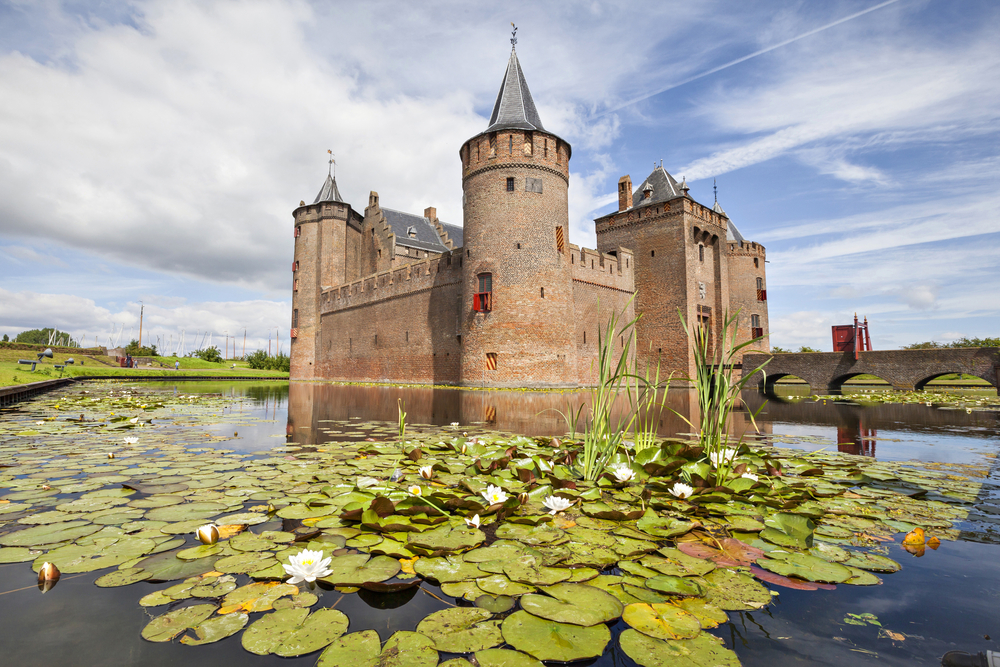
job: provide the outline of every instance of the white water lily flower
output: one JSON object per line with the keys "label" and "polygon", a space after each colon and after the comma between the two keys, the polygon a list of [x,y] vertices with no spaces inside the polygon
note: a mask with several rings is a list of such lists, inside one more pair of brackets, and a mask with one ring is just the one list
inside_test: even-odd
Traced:
{"label": "white water lily flower", "polygon": [[758,482],[759,481],[759,477],[755,474],[748,472],[746,472],[741,475],[742,479],[743,478],[749,479],[754,482]]}
{"label": "white water lily flower", "polygon": [[124,443],[127,445],[134,445],[138,443],[139,439],[140,438],[132,436],[128,436],[123,438]]}
{"label": "white water lily flower", "polygon": [[470,518],[466,517],[464,520],[467,526],[471,528],[478,529],[480,526],[480,516],[477,514]]}
{"label": "white water lily flower", "polygon": [[633,470],[627,465],[623,463],[611,467],[612,474],[614,475],[618,482],[622,483],[630,481],[634,478],[635,474]]}
{"label": "white water lily flower", "polygon": [[292,577],[285,583],[294,584],[304,581],[310,583],[314,582],[317,578],[327,576],[333,572],[328,567],[333,557],[322,558],[323,552],[319,550],[311,550],[307,549],[289,558],[289,563],[283,565],[284,570]]}
{"label": "white water lily flower", "polygon": [[407,489],[410,494],[418,497],[422,496],[422,488],[417,485],[412,485]]}
{"label": "white water lily flower", "polygon": [[36,421],[35,424],[38,425],[44,425],[44,422],[42,421]]}
{"label": "white water lily flower", "polygon": [[218,528],[215,524],[208,524],[201,527],[196,531],[196,535],[201,542],[206,545],[216,544],[220,538],[220,534]]}
{"label": "white water lily flower", "polygon": [[459,422],[454,422],[450,423],[450,426],[454,428],[459,426]]}
{"label": "white water lily flower", "polygon": [[709,459],[714,467],[718,467],[723,464],[732,462],[737,456],[737,449],[725,447],[718,451],[709,454]]}
{"label": "white water lily flower", "polygon": [[129,419],[130,423],[134,424],[138,422],[139,421],[138,417],[134,417],[136,418]]}
{"label": "white water lily flower", "polygon": [[376,486],[380,483],[379,480],[369,477],[362,476],[362,477],[357,478],[356,484],[359,489],[363,488],[367,488],[371,487]]}
{"label": "white water lily flower", "polygon": [[507,493],[503,491],[500,487],[493,485],[488,485],[487,490],[482,492],[481,494],[485,499],[489,505],[491,505],[505,502],[508,497]]}
{"label": "white water lily flower", "polygon": [[677,481],[669,490],[670,493],[676,497],[681,499],[685,499],[691,496],[694,489],[689,485]]}
{"label": "white water lily flower", "polygon": [[564,498],[556,496],[549,496],[543,500],[543,505],[550,510],[549,514],[554,515],[558,512],[564,511],[570,507],[573,503],[573,502]]}
{"label": "white water lily flower", "polygon": [[429,480],[433,477],[434,471],[433,473],[433,468],[430,464],[429,466],[420,467],[419,470],[420,475],[425,479]]}

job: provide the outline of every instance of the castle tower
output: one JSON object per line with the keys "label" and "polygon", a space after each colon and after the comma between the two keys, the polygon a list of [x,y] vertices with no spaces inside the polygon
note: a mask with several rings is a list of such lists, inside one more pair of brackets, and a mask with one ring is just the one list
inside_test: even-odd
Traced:
{"label": "castle tower", "polygon": [[513,48],[487,129],[466,142],[461,149],[464,200],[463,299],[458,330],[462,338],[461,385],[472,386],[524,387],[534,385],[576,385],[573,291],[568,252],[568,198],[570,145],[543,127]]}
{"label": "castle tower", "polygon": [[310,379],[317,376],[317,356],[319,351],[321,298],[323,290],[345,283],[345,240],[348,218],[358,215],[342,199],[335,178],[331,171],[312,205],[301,204],[293,211],[295,246],[292,268],[293,277],[290,361],[290,379]]}
{"label": "castle tower", "polygon": [[712,210],[726,219],[729,274],[729,311],[734,314],[739,311],[737,338],[737,344],[765,336],[762,340],[757,341],[743,350],[770,352],[770,345],[767,336],[769,329],[766,281],[766,251],[763,245],[745,239],[716,200]]}
{"label": "castle tower", "polygon": [[679,183],[661,166],[657,166],[630,196],[624,192],[632,183],[627,175],[619,181],[619,211],[595,219],[599,251],[607,252],[621,246],[634,250],[636,301],[636,312],[643,314],[637,325],[639,367],[661,364],[661,377],[673,372],[681,376],[694,377],[694,366],[689,341],[678,316],[678,310],[690,326],[699,326],[713,333],[712,340],[718,340],[729,303],[728,248],[726,244],[726,217],[692,200],[685,181]]}

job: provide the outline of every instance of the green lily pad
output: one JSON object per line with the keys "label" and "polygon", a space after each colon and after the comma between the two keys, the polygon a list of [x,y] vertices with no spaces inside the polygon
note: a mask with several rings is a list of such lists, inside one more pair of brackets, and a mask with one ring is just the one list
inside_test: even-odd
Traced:
{"label": "green lily pad", "polygon": [[221,553],[225,547],[222,543],[217,543],[212,545],[202,545],[177,552],[176,557],[183,560],[195,560]]}
{"label": "green lily pad", "polygon": [[686,533],[694,527],[694,523],[677,519],[672,517],[660,517],[651,509],[647,509],[643,516],[636,523],[636,528],[643,532],[653,536],[666,538],[672,537]]}
{"label": "green lily pad", "polygon": [[517,611],[506,618],[501,625],[504,640],[516,649],[543,661],[550,660],[564,662],[596,657],[602,654],[610,638],[610,632],[607,626],[603,624],[587,627],[557,622],[539,618],[525,611]]}
{"label": "green lily pad", "polygon": [[419,547],[433,552],[440,551],[456,552],[470,549],[482,543],[487,538],[481,530],[464,527],[453,527],[447,525],[418,533],[409,533],[407,541],[409,548]]}
{"label": "green lily pad", "polygon": [[497,595],[517,596],[535,592],[536,588],[532,586],[512,581],[504,575],[500,574],[484,577],[475,580],[478,588],[487,593]]}
{"label": "green lily pad", "polygon": [[249,627],[242,636],[242,645],[246,650],[259,655],[272,653],[285,657],[303,655],[323,648],[339,637],[346,631],[349,621],[343,613],[334,609],[320,609],[310,615],[308,608],[290,608],[278,610],[264,616]]}
{"label": "green lily pad", "polygon": [[701,630],[701,626],[697,618],[689,612],[673,604],[657,604],[635,603],[625,607],[623,613],[623,620],[630,626],[648,636],[659,639],[690,639],[698,635]]}
{"label": "green lily pad", "polygon": [[298,595],[299,591],[298,586],[274,582],[255,582],[236,589],[226,594],[221,603],[219,613],[224,615],[237,611],[252,613],[270,610],[277,599],[286,596]]}
{"label": "green lily pad", "polygon": [[728,616],[725,611],[711,604],[700,598],[684,598],[670,602],[681,608],[695,616],[703,629],[707,629],[714,628],[723,623],[728,622]]}
{"label": "green lily pad", "polygon": [[704,592],[697,582],[687,578],[670,575],[659,575],[646,580],[645,585],[649,589],[672,595],[685,596],[699,596]]}
{"label": "green lily pad", "polygon": [[64,573],[77,573],[90,572],[119,565],[142,556],[155,548],[156,544],[153,540],[144,538],[123,538],[110,544],[93,544],[87,545],[71,544],[56,548],[36,560],[36,570],[46,560],[53,563]]}
{"label": "green lily pad", "polygon": [[879,585],[883,582],[880,578],[870,572],[867,572],[858,568],[848,567],[851,571],[853,576],[844,582],[845,584],[850,585],[868,586],[873,585]]}
{"label": "green lily pad", "polygon": [[766,527],[760,534],[761,538],[771,541],[782,546],[789,546],[806,549],[813,546],[813,536],[816,527],[814,522],[802,515],[785,512],[778,512],[766,518],[764,522]]}
{"label": "green lily pad", "polygon": [[619,643],[623,651],[638,664],[644,667],[740,667],[740,662],[736,654],[723,646],[721,640],[707,633],[702,633],[693,639],[681,640],[661,640],[650,637],[633,629],[629,629],[622,632],[619,638]]}
{"label": "green lily pad", "polygon": [[737,611],[759,609],[769,604],[772,597],[769,590],[760,584],[753,577],[728,569],[717,569],[707,574],[704,578],[709,585],[705,593],[705,599],[710,603],[726,611]]}
{"label": "green lily pad", "polygon": [[357,554],[334,557],[329,567],[331,574],[319,580],[337,586],[364,586],[365,584],[383,582],[396,576],[401,571],[401,565],[398,560],[385,556],[376,556],[371,558],[366,554]]}
{"label": "green lily pad", "polygon": [[607,623],[622,615],[623,605],[616,597],[598,588],[583,584],[561,583],[539,589],[546,595],[531,594],[523,596],[520,600],[521,608],[535,616],[558,622],[584,626],[591,626],[601,623]]}
{"label": "green lily pad", "polygon": [[234,550],[242,552],[258,552],[272,550],[276,548],[275,542],[247,531],[237,534],[229,540],[229,544]]}
{"label": "green lily pad", "polygon": [[150,581],[169,581],[183,579],[214,570],[214,556],[191,561],[185,561],[176,557],[176,552],[165,552],[145,558],[134,566],[145,570],[151,574]]}
{"label": "green lily pad", "polygon": [[538,586],[552,585],[568,579],[573,575],[568,568],[559,568],[547,567],[540,565],[534,556],[526,555],[518,558],[511,562],[504,564],[503,569],[505,575],[512,581]]}
{"label": "green lily pad", "polygon": [[792,576],[809,581],[828,583],[841,583],[849,579],[853,576],[850,570],[842,565],[829,562],[820,558],[801,553],[793,553],[780,559],[770,558],[762,558],[757,560],[757,565],[767,570],[787,577]]}
{"label": "green lily pad", "polygon": [[852,552],[850,558],[841,563],[842,565],[870,571],[889,573],[895,572],[902,568],[898,562],[881,555],[861,552]]}
{"label": "green lily pad", "polygon": [[505,522],[496,530],[496,536],[501,539],[509,539],[518,541],[528,545],[550,544],[567,541],[568,537],[562,530],[543,524],[535,526]]}
{"label": "green lily pad", "polygon": [[35,559],[37,555],[37,551],[24,547],[7,547],[5,548],[0,548],[0,564],[17,563],[30,561]]}
{"label": "green lily pad", "polygon": [[207,644],[219,641],[235,634],[241,630],[248,624],[249,616],[245,613],[240,613],[214,617],[193,628],[196,638],[186,635],[181,638],[181,643],[192,646]]}
{"label": "green lily pad", "polygon": [[492,612],[476,607],[453,607],[430,614],[418,623],[415,631],[430,638],[438,651],[453,653],[469,653],[497,646],[503,643],[503,637],[497,622],[488,620],[493,616]]}
{"label": "green lily pad", "polygon": [[186,630],[200,624],[214,613],[217,607],[210,604],[200,604],[175,610],[154,618],[141,630],[141,636],[148,641],[155,642],[167,642]]}
{"label": "green lily pad", "polygon": [[487,649],[475,652],[475,657],[476,661],[480,667],[544,667],[543,663],[530,656],[520,652],[508,649]]}
{"label": "green lily pad", "polygon": [[320,656],[316,667],[342,667],[346,665],[353,667],[433,667],[438,664],[438,654],[432,641],[424,636],[415,632],[400,631],[393,634],[380,649],[379,634],[372,629],[341,636],[333,641]]}
{"label": "green lily pad", "polygon": [[461,557],[450,556],[438,558],[421,558],[416,561],[414,569],[417,574],[426,579],[442,584],[476,579],[486,574],[475,563],[466,563]]}
{"label": "green lily pad", "polygon": [[118,570],[104,575],[98,578],[94,583],[99,587],[117,587],[130,585],[150,578],[152,574],[139,568],[129,568],[124,570]]}
{"label": "green lily pad", "polygon": [[85,521],[78,520],[38,526],[5,534],[0,537],[0,546],[41,546],[76,539],[90,535],[101,530],[102,526]]}
{"label": "green lily pad", "polygon": [[518,542],[514,544],[494,545],[488,547],[478,548],[463,554],[463,561],[470,563],[482,563],[490,561],[500,561],[513,559],[519,557],[524,554],[526,547]]}
{"label": "green lily pad", "polygon": [[513,597],[504,595],[494,597],[490,595],[481,595],[473,600],[476,607],[487,610],[494,614],[508,612],[514,605],[515,601]]}
{"label": "green lily pad", "polygon": [[[234,555],[221,558],[215,561],[214,568],[222,572],[234,574],[247,573],[262,569],[273,565],[274,561],[274,555],[270,552],[241,552]],[[200,560],[192,562],[202,562]]]}

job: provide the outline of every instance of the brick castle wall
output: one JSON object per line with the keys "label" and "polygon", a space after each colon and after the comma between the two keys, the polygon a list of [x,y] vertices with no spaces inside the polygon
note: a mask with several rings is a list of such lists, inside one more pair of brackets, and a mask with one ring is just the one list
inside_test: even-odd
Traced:
{"label": "brick castle wall", "polygon": [[[727,248],[730,271],[729,276],[729,308],[731,313],[739,312],[737,345],[750,340],[752,335],[752,315],[757,315],[764,335],[768,334],[769,330],[767,300],[758,300],[757,280],[759,277],[764,291],[762,296],[766,296],[766,273],[765,266],[766,252],[762,245],[752,242],[728,242]],[[764,339],[745,348],[746,352],[758,351],[763,352],[770,352],[769,338]]]}

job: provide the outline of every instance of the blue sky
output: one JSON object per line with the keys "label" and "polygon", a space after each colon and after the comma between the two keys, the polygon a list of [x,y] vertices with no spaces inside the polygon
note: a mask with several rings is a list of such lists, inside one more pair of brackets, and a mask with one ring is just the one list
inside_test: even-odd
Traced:
{"label": "blue sky", "polygon": [[657,163],[688,181],[694,198],[711,205],[715,179],[721,204],[745,236],[766,245],[772,345],[830,347],[829,325],[849,322],[854,312],[868,316],[877,350],[917,341],[1000,335],[1000,6],[990,2],[934,0],[795,2],[363,2],[45,2],[0,1],[0,306],[0,334],[53,325],[104,344],[113,330],[138,331],[139,302],[145,304],[144,331],[174,345],[183,329],[187,345],[247,331],[248,349],[263,345],[278,331],[287,347],[292,239],[291,209],[314,198],[325,176],[328,147],[337,154],[339,190],[359,210],[374,189],[385,206],[417,212],[434,205],[444,221],[461,223],[460,145],[484,128],[509,55],[509,22],[519,25],[518,55],[544,124],[574,145],[570,194],[572,242],[594,247],[592,219],[615,208],[617,179],[626,172],[639,183]]}

